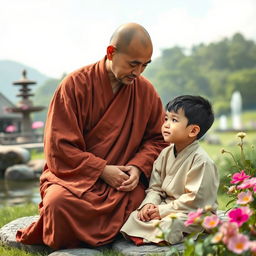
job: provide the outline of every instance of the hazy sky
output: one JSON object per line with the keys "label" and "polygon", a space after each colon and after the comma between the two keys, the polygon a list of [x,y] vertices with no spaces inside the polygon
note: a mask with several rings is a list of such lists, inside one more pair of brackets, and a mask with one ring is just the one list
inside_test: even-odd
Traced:
{"label": "hazy sky", "polygon": [[136,22],[141,24],[150,32],[154,45],[154,57],[159,56],[161,49],[171,47],[175,45],[188,48],[201,42],[207,43],[231,36],[236,32],[241,32],[246,38],[256,40],[256,0],[118,0],[16,0],[0,0],[0,60],[7,59],[17,61],[30,66],[49,76],[60,77],[65,72],[70,72],[80,67],[96,61],[103,57],[111,35],[118,26],[127,22]]}

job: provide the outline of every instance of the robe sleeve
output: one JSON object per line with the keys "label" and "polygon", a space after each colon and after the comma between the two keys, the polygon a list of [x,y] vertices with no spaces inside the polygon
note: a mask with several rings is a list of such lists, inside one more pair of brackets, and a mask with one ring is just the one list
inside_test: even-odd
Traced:
{"label": "robe sleeve", "polygon": [[150,180],[149,187],[146,191],[146,196],[142,203],[141,204],[138,209],[140,209],[145,205],[150,203],[152,204],[159,205],[163,199],[164,198],[166,198],[166,194],[163,190],[162,188],[163,178],[163,173],[161,173],[163,163],[164,159],[163,154],[164,156],[163,151],[161,153],[154,163],[152,172]]}
{"label": "robe sleeve", "polygon": [[[159,205],[159,210],[161,218],[166,216],[174,211],[176,212],[178,211],[189,212],[208,205],[214,206],[216,202],[217,193],[219,182],[218,173],[216,167],[214,163],[210,161],[203,161],[195,161],[191,168],[188,172],[185,181],[184,192],[181,196],[167,204],[163,204]],[[176,184],[179,186],[183,184]]]}
{"label": "robe sleeve", "polygon": [[81,85],[77,85],[73,78],[69,77],[64,80],[58,88],[53,98],[49,109],[45,132],[45,154],[48,172],[43,177],[47,179],[51,175],[50,180],[65,187],[80,198],[85,191],[86,191],[95,184],[104,169],[106,165],[106,161],[86,151],[86,142],[84,139],[83,133],[86,117],[86,101],[85,90],[81,90]]}
{"label": "robe sleeve", "polygon": [[[164,142],[161,132],[161,127],[164,121],[165,114],[162,103],[156,92],[152,101],[151,102],[151,110],[149,113],[149,118],[142,142],[139,149],[131,160],[126,165],[133,165],[139,168],[143,172],[147,179],[149,179],[152,171],[152,166],[154,161],[157,157],[163,148],[167,146],[168,144]],[[146,107],[148,106],[143,106]]]}

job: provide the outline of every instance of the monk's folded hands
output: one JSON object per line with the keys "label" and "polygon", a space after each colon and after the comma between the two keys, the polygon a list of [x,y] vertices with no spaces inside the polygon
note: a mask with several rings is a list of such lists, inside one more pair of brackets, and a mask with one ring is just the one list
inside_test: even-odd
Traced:
{"label": "monk's folded hands", "polygon": [[125,180],[121,185],[121,186],[117,188],[120,191],[128,192],[134,190],[137,186],[138,185],[141,172],[139,168],[135,166],[125,166],[130,169],[128,169],[127,174],[129,175],[129,179]]}
{"label": "monk's folded hands", "polygon": [[129,179],[130,177],[125,171],[125,170],[127,171],[130,169],[124,166],[108,165],[106,165],[100,177],[105,182],[112,187],[117,189],[117,188],[121,186],[123,182]]}

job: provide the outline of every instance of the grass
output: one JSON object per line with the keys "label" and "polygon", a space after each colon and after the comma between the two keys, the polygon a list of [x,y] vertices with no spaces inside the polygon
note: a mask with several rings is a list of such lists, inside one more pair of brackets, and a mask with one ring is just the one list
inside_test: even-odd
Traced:
{"label": "grass", "polygon": [[38,213],[38,208],[36,204],[29,204],[24,206],[24,205],[9,207],[10,206],[6,207],[0,208],[0,227],[1,227],[7,223],[17,218],[23,217],[26,216],[37,215]]}
{"label": "grass", "polygon": [[44,153],[43,152],[39,152],[36,150],[32,150],[31,153],[31,158],[32,160],[39,159],[44,159]]}
{"label": "grass", "polygon": [[[29,205],[25,205],[10,207],[6,207],[0,208],[0,228],[6,224],[13,220],[21,217],[34,215],[38,214],[38,209],[37,205],[33,204],[27,204]],[[11,248],[6,246],[0,246],[0,255],[9,256],[38,256],[43,254],[33,253],[29,253],[15,248]]]}
{"label": "grass", "polygon": [[4,246],[0,246],[0,255],[7,256],[42,256],[42,254],[36,253],[31,253],[27,252],[17,249]]}

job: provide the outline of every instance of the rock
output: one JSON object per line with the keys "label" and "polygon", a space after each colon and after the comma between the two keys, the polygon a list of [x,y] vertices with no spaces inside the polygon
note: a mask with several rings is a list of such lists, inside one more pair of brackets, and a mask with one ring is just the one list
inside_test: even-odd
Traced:
{"label": "rock", "polygon": [[52,253],[47,256],[84,256],[99,255],[101,252],[98,250],[86,248],[79,248],[77,249],[73,249],[59,250]]}
{"label": "rock", "polygon": [[4,171],[9,167],[14,165],[17,164],[22,164],[27,163],[30,159],[30,152],[27,150],[23,148],[19,147],[6,147],[0,146],[0,174],[3,176]]}
{"label": "rock", "polygon": [[[50,253],[49,256],[79,256],[100,255],[102,251],[106,249],[112,249],[123,254],[127,256],[144,256],[152,254],[164,255],[168,252],[174,247],[177,251],[182,252],[184,249],[184,244],[182,243],[177,244],[170,246],[163,246],[149,245],[135,246],[132,242],[128,241],[123,238],[117,240],[110,245],[99,247],[94,249],[84,248],[69,249],[54,251],[48,247],[43,245],[27,245],[16,242],[16,233],[18,229],[24,228],[30,225],[34,221],[38,220],[39,216],[31,216],[19,218],[7,224],[0,229],[0,242],[4,245],[21,249],[31,252],[44,253]],[[226,215],[224,211],[218,209],[217,215],[224,221],[228,220]]]}
{"label": "rock", "polygon": [[46,162],[44,159],[33,159],[35,160],[30,160],[27,164],[33,171],[35,175],[35,177],[39,178],[42,173],[43,170]]}
{"label": "rock", "polygon": [[175,247],[179,252],[183,251],[184,247],[183,243],[177,244],[170,246],[163,246],[149,245],[145,245],[137,246],[135,245],[131,242],[124,239],[120,239],[122,240],[117,240],[117,241],[113,243],[112,247],[113,249],[122,253],[127,256],[144,256],[152,254],[164,255],[169,251],[170,251],[172,247]]}
{"label": "rock", "polygon": [[207,134],[204,139],[205,142],[206,140],[206,143],[213,145],[221,145],[221,142],[219,136],[215,134]]}
{"label": "rock", "polygon": [[11,180],[32,180],[36,178],[35,174],[31,168],[26,165],[22,164],[18,165],[14,165],[10,167],[7,168],[4,175],[6,179]]}
{"label": "rock", "polygon": [[37,252],[49,253],[53,251],[48,247],[43,245],[27,245],[20,243],[16,241],[16,234],[17,230],[24,228],[28,226],[33,222],[38,220],[39,216],[27,216],[29,217],[24,217],[16,219],[5,225],[0,229],[0,242],[4,245],[21,249],[27,251],[36,253]]}

